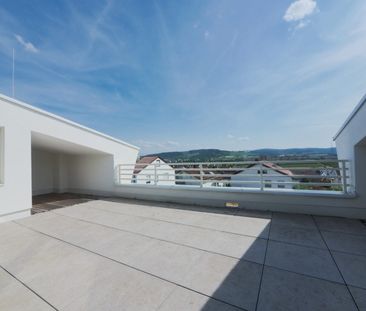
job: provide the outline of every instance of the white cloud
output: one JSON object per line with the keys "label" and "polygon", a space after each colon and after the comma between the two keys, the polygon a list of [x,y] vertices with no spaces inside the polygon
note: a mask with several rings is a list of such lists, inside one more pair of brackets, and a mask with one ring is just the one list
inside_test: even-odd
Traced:
{"label": "white cloud", "polygon": [[[306,17],[309,16],[314,13],[317,7],[317,4],[315,0],[297,0],[290,4],[290,5],[287,9],[285,14],[283,18],[286,22],[293,22],[300,21]],[[307,25],[300,22],[299,26],[301,28]],[[301,27],[300,24],[302,25]]]}
{"label": "white cloud", "polygon": [[311,22],[307,20],[305,21],[304,20],[300,21],[296,26],[295,29],[301,29],[307,26],[307,25]]}
{"label": "white cloud", "polygon": [[23,38],[23,37],[17,34],[15,34],[15,37],[18,42],[25,48],[25,50],[33,53],[37,53],[40,51],[30,42],[26,42]]}

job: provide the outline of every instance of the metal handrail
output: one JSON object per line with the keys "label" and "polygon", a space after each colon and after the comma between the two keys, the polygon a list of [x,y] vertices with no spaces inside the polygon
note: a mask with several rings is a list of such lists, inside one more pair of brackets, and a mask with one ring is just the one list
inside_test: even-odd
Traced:
{"label": "metal handrail", "polygon": [[[282,190],[300,189],[323,190],[331,190],[345,193],[349,193],[353,191],[354,187],[351,176],[351,163],[347,160],[322,159],[320,160],[293,160],[267,161],[214,162],[201,162],[153,163],[124,163],[117,166],[118,170],[116,184],[149,184],[157,186],[164,184],[180,186],[183,184],[204,187],[202,186],[222,187],[253,188],[253,185],[263,191],[269,189],[274,190],[278,188]],[[285,164],[289,166],[282,167],[278,164]],[[300,174],[296,174],[296,170],[301,170]],[[309,170],[309,174],[305,173]],[[293,164],[302,165],[297,166]],[[255,170],[257,174],[253,173]]]}

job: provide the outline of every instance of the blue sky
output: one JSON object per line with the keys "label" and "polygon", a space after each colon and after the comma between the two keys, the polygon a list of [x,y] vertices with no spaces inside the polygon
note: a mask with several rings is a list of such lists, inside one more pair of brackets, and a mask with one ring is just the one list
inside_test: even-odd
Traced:
{"label": "blue sky", "polygon": [[363,0],[294,0],[156,1],[135,0],[127,1],[26,1],[3,0],[0,4],[0,92],[11,96],[12,48],[16,50],[16,98],[140,146],[143,153],[204,148],[217,148],[233,150],[245,150],[266,147],[282,148],[291,147],[328,147],[333,145],[332,138],[345,119],[366,91],[366,4]]}

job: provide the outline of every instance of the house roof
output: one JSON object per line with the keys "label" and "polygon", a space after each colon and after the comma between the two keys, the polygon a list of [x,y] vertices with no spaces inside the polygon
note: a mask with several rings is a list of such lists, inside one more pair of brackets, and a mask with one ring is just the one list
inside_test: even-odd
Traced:
{"label": "house roof", "polygon": [[[262,163],[263,166],[273,170],[281,174],[289,176],[293,176],[293,175],[292,171],[284,168],[274,163],[270,162],[266,162]],[[250,165],[246,168],[250,168],[261,163],[255,163]],[[234,174],[233,175],[237,174],[245,170],[244,168],[243,170],[239,171]]]}
{"label": "house roof", "polygon": [[262,164],[262,165],[266,167],[274,170],[284,175],[293,176],[293,175],[292,171],[284,168],[274,163],[270,162],[266,162]]}
{"label": "house roof", "polygon": [[138,174],[140,172],[150,164],[156,160],[158,159],[162,160],[160,157],[156,156],[147,156],[139,159],[136,163],[137,164],[135,167],[134,174]]}

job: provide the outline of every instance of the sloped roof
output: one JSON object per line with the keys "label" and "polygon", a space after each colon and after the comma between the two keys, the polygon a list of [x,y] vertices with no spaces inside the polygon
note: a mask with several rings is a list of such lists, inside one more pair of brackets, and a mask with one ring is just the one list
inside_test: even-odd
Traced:
{"label": "sloped roof", "polygon": [[139,159],[136,163],[136,164],[139,164],[135,166],[134,174],[138,174],[140,172],[150,164],[156,160],[158,159],[163,160],[157,156],[147,156]]}
{"label": "sloped roof", "polygon": [[[281,174],[289,176],[293,176],[293,175],[292,171],[284,168],[274,163],[270,162],[266,162],[262,163],[263,166],[273,170]],[[256,165],[261,164],[259,163],[255,163],[250,165],[246,168],[250,168]],[[233,174],[233,175],[241,173],[243,171],[245,171],[245,169],[242,170],[237,172]]]}
{"label": "sloped roof", "polygon": [[274,170],[284,175],[293,176],[293,175],[292,171],[284,168],[274,163],[270,162],[266,162],[262,164],[262,165],[266,167]]}

